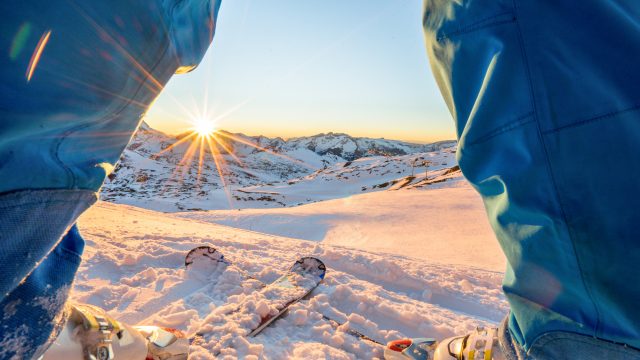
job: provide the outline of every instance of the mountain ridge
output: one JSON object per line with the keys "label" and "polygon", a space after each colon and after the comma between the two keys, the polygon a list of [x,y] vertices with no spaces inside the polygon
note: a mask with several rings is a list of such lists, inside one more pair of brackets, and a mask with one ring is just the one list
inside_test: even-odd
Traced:
{"label": "mountain ridge", "polygon": [[[429,144],[415,144],[394,140],[351,137],[342,133],[331,133],[288,139],[236,134],[220,130],[214,138],[219,145],[206,146],[202,151],[193,147],[198,144],[205,145],[206,141],[187,139],[191,134],[172,136],[152,128],[143,122],[101,192],[104,200],[165,211],[288,206],[329,199],[363,191],[379,191],[387,188],[381,184],[413,183],[400,179],[408,176],[418,162],[423,165],[427,158],[439,159],[433,170],[442,170],[443,166],[455,166],[455,160],[451,149],[455,147],[455,141],[445,141]],[[212,151],[218,155],[214,161]]]}

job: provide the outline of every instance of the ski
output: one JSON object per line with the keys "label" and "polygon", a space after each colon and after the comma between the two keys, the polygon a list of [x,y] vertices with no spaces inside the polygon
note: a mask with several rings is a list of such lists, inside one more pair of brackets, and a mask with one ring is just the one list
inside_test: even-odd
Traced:
{"label": "ski", "polygon": [[[282,276],[273,282],[265,285],[256,292],[256,297],[263,301],[267,304],[269,311],[261,316],[258,324],[245,329],[248,336],[252,337],[257,335],[263,330],[284,314],[290,306],[298,302],[316,288],[325,276],[326,268],[323,262],[318,259],[311,257],[304,257],[297,260],[289,270]],[[253,305],[255,298],[251,297],[242,302],[231,311],[224,314],[225,320],[232,322],[236,319],[244,318],[254,312]],[[195,335],[201,337],[206,334],[200,332]]]}
{"label": "ski", "polygon": [[315,289],[324,278],[326,271],[326,265],[320,260],[313,257],[304,257],[296,261],[296,262],[287,273],[277,280],[262,290],[266,293],[274,289],[287,289],[283,293],[284,297],[280,300],[279,312],[275,314],[270,314],[262,317],[259,326],[248,333],[251,337],[255,336],[286,312],[290,306],[301,300]]}
{"label": "ski", "polygon": [[335,330],[341,331],[354,337],[360,340],[376,344],[376,345],[384,347],[385,344],[374,339],[354,329],[349,328],[345,330],[339,328],[344,325],[323,314],[322,313],[322,318],[328,322]]}
{"label": "ski", "polygon": [[[259,323],[253,328],[248,329],[248,336],[252,337],[257,335],[285,313],[290,306],[301,300],[315,289],[325,276],[326,267],[322,261],[313,257],[303,257],[297,260],[287,272],[269,285],[262,282],[236,266],[224,257],[222,253],[214,248],[206,245],[197,247],[188,252],[185,258],[185,266],[188,270],[195,269],[203,269],[221,264],[228,267],[232,266],[241,273],[244,278],[258,281],[258,296],[267,300],[272,311],[262,316]],[[224,315],[230,319],[241,317],[246,310],[246,304],[242,302],[232,311]],[[195,337],[201,337],[203,333],[198,333]]]}
{"label": "ski", "polygon": [[257,279],[246,271],[235,265],[230,261],[224,257],[222,253],[213,247],[206,245],[196,247],[189,251],[185,257],[185,267],[187,270],[201,267],[206,268],[211,267],[212,264],[216,266],[222,264],[228,267],[232,267],[241,274],[244,279],[258,281],[258,287],[263,287],[267,285],[263,282]]}
{"label": "ski", "polygon": [[194,267],[198,264],[206,263],[211,264],[222,263],[227,265],[231,265],[231,263],[225,259],[223,254],[216,249],[210,246],[205,245],[196,247],[191,250],[186,254],[184,263],[186,268],[189,269]]}

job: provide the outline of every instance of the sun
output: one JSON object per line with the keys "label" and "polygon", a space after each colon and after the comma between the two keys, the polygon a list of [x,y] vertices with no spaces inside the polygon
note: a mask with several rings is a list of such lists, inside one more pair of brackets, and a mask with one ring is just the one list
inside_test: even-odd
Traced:
{"label": "sun", "polygon": [[216,130],[214,122],[212,120],[203,118],[198,118],[193,121],[193,131],[202,137],[208,137],[214,134]]}
{"label": "sun", "polygon": [[[204,170],[211,168],[205,165],[206,158],[211,157],[219,177],[219,183],[224,191],[230,207],[233,208],[233,199],[230,185],[225,178],[230,171],[225,169],[229,167],[229,161],[233,161],[241,168],[246,169],[246,165],[240,157],[234,153],[235,144],[242,144],[304,166],[313,169],[301,161],[276,152],[259,144],[247,139],[243,136],[238,136],[219,129],[214,118],[207,116],[205,110],[204,115],[197,116],[187,113],[190,126],[184,136],[175,137],[177,141],[158,152],[155,156],[159,156],[175,149],[179,146],[186,146],[184,153],[171,176],[171,180],[177,179],[184,184],[185,174],[191,174],[191,167],[195,160],[197,165],[196,186],[201,187],[201,178],[207,174]],[[202,183],[209,183],[203,179]]]}

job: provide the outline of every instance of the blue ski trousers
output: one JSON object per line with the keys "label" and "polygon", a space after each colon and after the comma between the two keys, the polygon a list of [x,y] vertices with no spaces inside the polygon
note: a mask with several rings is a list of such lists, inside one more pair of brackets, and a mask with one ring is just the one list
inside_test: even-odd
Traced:
{"label": "blue ski trousers", "polygon": [[102,0],[80,1],[24,0],[0,2],[0,181],[0,332],[0,359],[29,359],[41,353],[54,336],[63,316],[62,310],[79,263],[84,242],[73,225],[79,215],[96,200],[96,194],[108,174],[112,170],[148,107],[174,73],[190,71],[201,60],[213,37],[220,0]]}
{"label": "blue ski trousers", "polygon": [[464,175],[483,197],[489,219],[508,261],[503,287],[511,308],[508,323],[509,336],[525,353],[539,346],[547,336],[560,332],[640,349],[640,212],[637,208],[640,198],[640,0],[426,0],[423,20],[428,52],[433,72],[455,122],[459,144],[457,156]]}

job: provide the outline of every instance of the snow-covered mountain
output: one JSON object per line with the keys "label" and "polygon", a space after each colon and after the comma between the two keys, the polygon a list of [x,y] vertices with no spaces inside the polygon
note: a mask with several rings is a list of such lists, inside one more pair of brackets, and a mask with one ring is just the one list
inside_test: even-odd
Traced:
{"label": "snow-covered mountain", "polygon": [[[423,145],[383,139],[355,138],[348,135],[331,133],[286,140],[261,136],[249,136],[221,131],[217,137],[220,167],[216,164],[207,145],[201,153],[192,145],[194,138],[184,139],[189,135],[171,136],[155,130],[143,123],[102,190],[102,200],[166,211],[201,210],[218,209],[280,207],[342,197],[364,192],[385,190],[397,186],[420,186],[455,166],[455,142],[447,141]],[[429,179],[424,178],[424,166],[428,161]]]}

